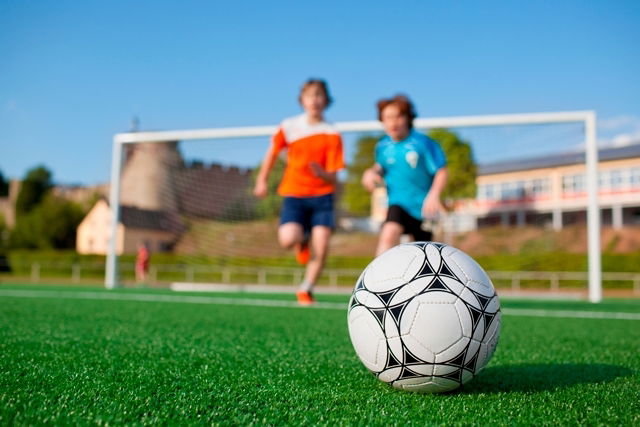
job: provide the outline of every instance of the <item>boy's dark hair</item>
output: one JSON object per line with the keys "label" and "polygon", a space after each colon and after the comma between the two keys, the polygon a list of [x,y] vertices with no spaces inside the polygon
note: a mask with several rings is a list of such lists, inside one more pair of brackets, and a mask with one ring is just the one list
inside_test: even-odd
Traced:
{"label": "boy's dark hair", "polygon": [[319,87],[324,93],[327,102],[325,108],[328,108],[332,104],[333,100],[329,92],[328,86],[325,80],[315,78],[311,78],[306,81],[302,85],[298,99],[301,104],[301,98],[304,91],[310,87],[315,86]]}
{"label": "boy's dark hair", "polygon": [[391,98],[382,99],[377,102],[378,116],[378,120],[382,122],[382,111],[388,106],[393,104],[397,106],[400,111],[400,113],[408,118],[410,128],[413,128],[413,120],[417,117],[414,106],[407,96],[399,94]]}

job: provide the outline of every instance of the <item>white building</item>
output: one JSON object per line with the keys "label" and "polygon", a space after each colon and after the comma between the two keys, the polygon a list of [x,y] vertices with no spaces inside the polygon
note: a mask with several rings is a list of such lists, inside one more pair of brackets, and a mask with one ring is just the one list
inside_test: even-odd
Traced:
{"label": "white building", "polygon": [[[480,166],[477,179],[478,193],[476,200],[458,212],[472,214],[477,220],[477,225],[496,224],[521,226],[530,223],[546,223],[559,230],[564,224],[586,221],[587,200],[584,153],[569,154],[540,157]],[[601,149],[599,153],[599,187],[598,198],[602,211],[602,223],[618,229],[627,224],[640,224],[640,144],[622,147]]]}

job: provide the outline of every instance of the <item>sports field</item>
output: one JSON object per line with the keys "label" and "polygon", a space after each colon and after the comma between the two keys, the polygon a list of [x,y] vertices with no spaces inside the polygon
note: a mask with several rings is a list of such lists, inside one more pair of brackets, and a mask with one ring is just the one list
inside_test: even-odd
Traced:
{"label": "sports field", "polygon": [[0,290],[0,425],[67,424],[356,424],[360,425],[498,424],[640,425],[640,300],[609,300],[597,305],[574,301],[502,300],[503,324],[497,352],[485,371],[457,392],[441,395],[419,395],[398,391],[376,380],[358,360],[347,336],[345,295],[320,295],[316,308],[298,308],[289,294],[203,294],[150,290],[106,290],[1,285]]}

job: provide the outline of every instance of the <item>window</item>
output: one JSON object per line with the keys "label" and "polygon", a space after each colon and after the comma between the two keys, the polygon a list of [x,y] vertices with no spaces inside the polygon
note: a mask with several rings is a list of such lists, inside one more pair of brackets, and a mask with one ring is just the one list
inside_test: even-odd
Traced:
{"label": "window", "polygon": [[610,170],[609,176],[610,188],[613,189],[618,189],[624,186],[624,180],[623,171],[620,169]]}
{"label": "window", "polygon": [[479,185],[477,189],[477,198],[481,200],[485,200],[489,198],[487,196],[488,185]]}
{"label": "window", "polygon": [[495,190],[495,186],[492,184],[484,184],[478,186],[478,199],[483,200],[495,200],[496,198]]}
{"label": "window", "polygon": [[517,181],[515,182],[505,182],[500,185],[501,195],[500,200],[514,200],[523,198],[525,193],[525,188],[524,181]]}
{"label": "window", "polygon": [[563,189],[563,193],[578,193],[585,192],[586,187],[585,184],[585,174],[575,174],[573,175],[569,175],[563,176],[562,183]]}
{"label": "window", "polygon": [[546,179],[535,179],[531,181],[531,191],[532,195],[536,196],[548,194],[550,185],[549,180],[549,179],[544,178]]}
{"label": "window", "polygon": [[508,200],[512,198],[513,194],[513,187],[512,189],[511,183],[508,182],[500,184],[500,199],[503,200]]}
{"label": "window", "polygon": [[598,186],[600,190],[606,190],[610,189],[610,171],[604,170],[606,171],[600,171],[598,175]]}
{"label": "window", "polygon": [[635,167],[630,169],[630,178],[629,176],[630,186],[633,188],[640,188],[640,167]]}

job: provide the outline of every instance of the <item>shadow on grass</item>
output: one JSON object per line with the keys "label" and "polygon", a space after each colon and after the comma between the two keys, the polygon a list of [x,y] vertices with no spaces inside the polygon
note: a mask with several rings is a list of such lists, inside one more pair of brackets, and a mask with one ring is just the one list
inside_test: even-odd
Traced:
{"label": "shadow on grass", "polygon": [[481,374],[463,387],[461,391],[465,393],[532,392],[544,391],[570,387],[579,384],[611,382],[617,378],[633,375],[633,371],[625,367],[597,363],[595,364],[539,364],[505,365],[486,368]]}

